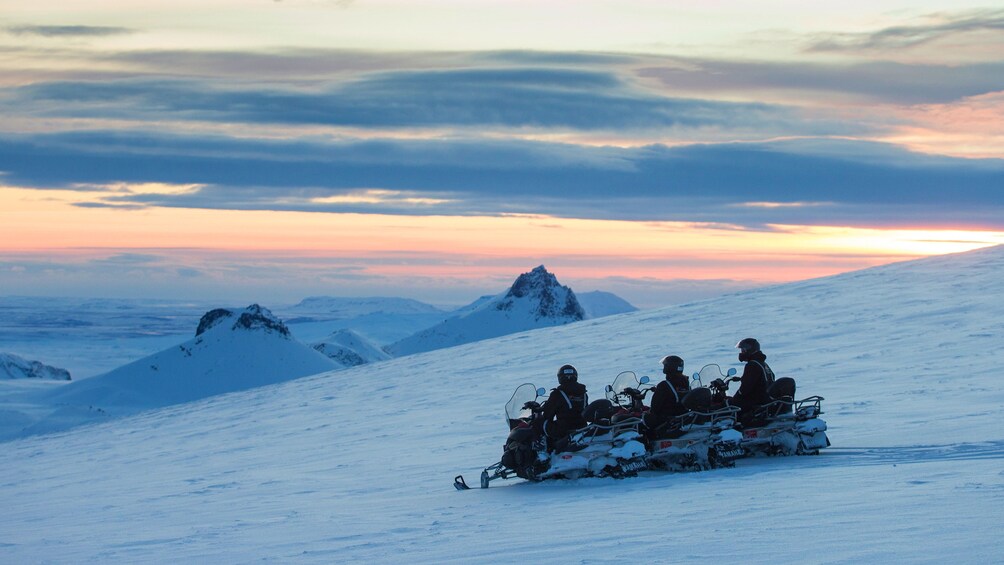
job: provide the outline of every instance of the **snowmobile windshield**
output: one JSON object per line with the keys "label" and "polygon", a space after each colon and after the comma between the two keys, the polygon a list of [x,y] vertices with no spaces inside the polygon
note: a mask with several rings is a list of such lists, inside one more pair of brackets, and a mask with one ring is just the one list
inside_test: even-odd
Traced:
{"label": "snowmobile windshield", "polygon": [[705,386],[716,379],[725,379],[726,375],[722,373],[720,366],[717,364],[708,364],[703,367],[694,377],[695,382],[691,384],[693,389],[701,386]]}
{"label": "snowmobile windshield", "polygon": [[505,408],[507,424],[514,420],[530,417],[531,413],[530,409],[524,409],[525,403],[538,400],[537,389],[532,383],[524,383],[515,390],[511,398],[507,403]]}
{"label": "snowmobile windshield", "polygon": [[631,400],[621,393],[627,388],[639,389],[641,385],[635,373],[631,371],[626,371],[621,373],[616,377],[611,385],[610,390],[606,391],[606,398],[615,404],[630,404]]}

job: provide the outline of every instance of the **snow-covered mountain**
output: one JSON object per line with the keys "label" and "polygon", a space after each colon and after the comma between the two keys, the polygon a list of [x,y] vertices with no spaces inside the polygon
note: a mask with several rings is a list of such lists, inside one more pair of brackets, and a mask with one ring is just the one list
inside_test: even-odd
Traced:
{"label": "snow-covered mountain", "polygon": [[[1000,338],[1004,333],[1004,246],[739,293],[714,299],[537,330],[341,371],[157,410],[65,433],[5,443],[0,463],[0,549],[4,562],[204,562],[391,563],[523,562],[826,563],[996,563],[1004,497],[1004,395],[1000,375]],[[777,375],[797,378],[799,396],[820,394],[833,446],[818,456],[740,460],[735,468],[684,474],[645,472],[629,480],[595,479],[534,484],[513,480],[482,490],[455,492],[450,483],[459,472],[471,479],[499,458],[508,429],[501,409],[515,387],[524,382],[553,387],[555,369],[572,361],[594,397],[622,369],[657,375],[659,357],[671,352],[684,357],[689,372],[710,361],[736,367],[734,343],[746,335],[759,338]]]}
{"label": "snow-covered mountain", "polygon": [[343,367],[352,367],[364,364],[390,359],[392,357],[378,346],[355,331],[349,330],[338,330],[319,342],[312,344],[312,347]]}
{"label": "snow-covered mountain", "polygon": [[591,319],[637,311],[637,308],[625,300],[615,294],[603,291],[592,291],[590,292],[576,293],[576,297],[586,314],[586,317]]}
{"label": "snow-covered mountain", "polygon": [[287,324],[298,339],[309,343],[322,341],[330,334],[339,330],[352,330],[364,338],[382,346],[396,341],[437,323],[450,314],[440,308],[415,300],[390,297],[348,297],[317,296],[307,298],[293,306],[280,311]]}
{"label": "snow-covered mountain", "polygon": [[583,320],[587,316],[572,290],[560,284],[554,276],[542,264],[529,272],[521,274],[507,291],[490,299],[480,298],[473,305],[461,309],[461,314],[447,319],[432,327],[387,346],[386,350],[394,356],[399,356],[459,345],[532,329],[562,325]]}
{"label": "snow-covered mountain", "polygon": [[51,393],[50,401],[60,405],[75,406],[97,406],[110,413],[128,413],[147,408],[177,404],[219,394],[252,388],[339,368],[333,361],[292,337],[288,328],[267,309],[255,304],[241,310],[220,308],[209,311],[201,319],[193,339],[103,374],[67,385]]}
{"label": "snow-covered mountain", "polygon": [[17,379],[28,378],[47,379],[67,381],[71,380],[70,373],[64,369],[50,366],[34,360],[27,360],[17,355],[9,353],[0,353],[0,379]]}

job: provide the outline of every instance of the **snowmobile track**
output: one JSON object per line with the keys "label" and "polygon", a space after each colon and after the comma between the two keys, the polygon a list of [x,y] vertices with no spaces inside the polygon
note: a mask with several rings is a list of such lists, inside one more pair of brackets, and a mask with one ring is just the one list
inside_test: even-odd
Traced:
{"label": "snowmobile track", "polygon": [[857,447],[830,447],[822,453],[820,459],[835,465],[849,465],[853,466],[874,465],[929,463],[931,462],[997,459],[1004,459],[1004,441],[992,441],[988,442],[917,446]]}

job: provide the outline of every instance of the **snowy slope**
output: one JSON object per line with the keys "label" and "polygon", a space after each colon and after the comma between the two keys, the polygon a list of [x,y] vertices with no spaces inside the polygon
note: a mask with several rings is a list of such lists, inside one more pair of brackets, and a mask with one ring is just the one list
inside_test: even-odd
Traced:
{"label": "snowy slope", "polygon": [[394,356],[400,356],[449,347],[533,329],[566,324],[583,320],[586,316],[573,291],[559,283],[554,275],[549,273],[542,264],[529,272],[521,274],[507,291],[491,299],[480,298],[473,304],[460,310],[460,314],[447,319],[434,326],[387,346],[386,350]]}
{"label": "snowy slope", "polygon": [[590,291],[592,292],[576,293],[576,296],[585,313],[587,318],[597,318],[631,312],[637,311],[638,309],[620,297],[612,293],[601,291]]}
{"label": "snowy slope", "polygon": [[216,309],[204,315],[193,339],[104,374],[62,387],[49,395],[50,402],[72,406],[97,406],[110,413],[130,413],[136,410],[182,403],[214,395],[271,384],[341,367],[305,344],[293,339],[285,325],[264,308],[253,305],[243,310]]}
{"label": "snowy slope", "polygon": [[338,330],[319,342],[310,345],[315,349],[343,367],[352,367],[364,364],[387,360],[392,357],[378,346],[355,331],[349,330]]}
{"label": "snowy slope", "polygon": [[[6,562],[87,562],[508,563],[672,562],[677,563],[992,563],[1004,556],[994,541],[1004,524],[1000,509],[1004,503],[1004,391],[1000,378],[1000,336],[1004,334],[1004,247],[741,293],[707,301],[538,330],[342,371],[336,380],[325,374],[159,410],[66,433],[6,442],[0,469],[0,553]],[[749,334],[760,338],[776,373],[797,378],[800,395],[821,394],[834,446],[817,457],[746,459],[732,469],[686,474],[647,472],[632,480],[594,479],[536,484],[515,481],[485,490],[455,492],[449,484],[459,471],[471,478],[498,459],[506,431],[501,408],[517,384],[530,381],[551,387],[555,368],[573,361],[594,396],[621,369],[655,374],[659,357],[673,351],[686,359],[688,372],[709,361],[735,366],[733,343]]]}

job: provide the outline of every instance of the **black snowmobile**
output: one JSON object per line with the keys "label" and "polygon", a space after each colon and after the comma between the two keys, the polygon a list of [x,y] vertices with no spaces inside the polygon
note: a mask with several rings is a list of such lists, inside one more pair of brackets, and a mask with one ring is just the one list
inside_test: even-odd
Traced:
{"label": "black snowmobile", "polygon": [[[799,400],[795,400],[796,385],[794,379],[786,376],[775,380],[767,389],[769,402],[759,407],[737,427],[742,433],[741,447],[744,455],[815,455],[822,449],[831,446],[826,434],[827,424],[818,416],[822,414],[821,403],[824,399],[820,396],[812,396]],[[723,375],[718,364],[710,364],[694,375],[696,382],[709,378],[709,386],[712,391],[712,406],[725,407],[728,403],[727,389],[730,383],[740,381],[732,368],[728,375]]]}
{"label": "black snowmobile", "polygon": [[[616,423],[594,422],[574,432],[564,441],[557,441],[549,450],[545,441],[534,432],[536,420],[541,417],[542,398],[546,390],[527,383],[517,387],[505,408],[509,434],[503,448],[503,455],[499,462],[484,469],[481,474],[481,488],[488,488],[490,482],[498,478],[507,479],[514,476],[531,481],[539,481],[550,478],[611,477],[619,478],[632,475],[645,467],[645,448],[639,432],[640,419],[635,418]],[[455,478],[454,486],[459,490],[469,489],[461,474]]]}

